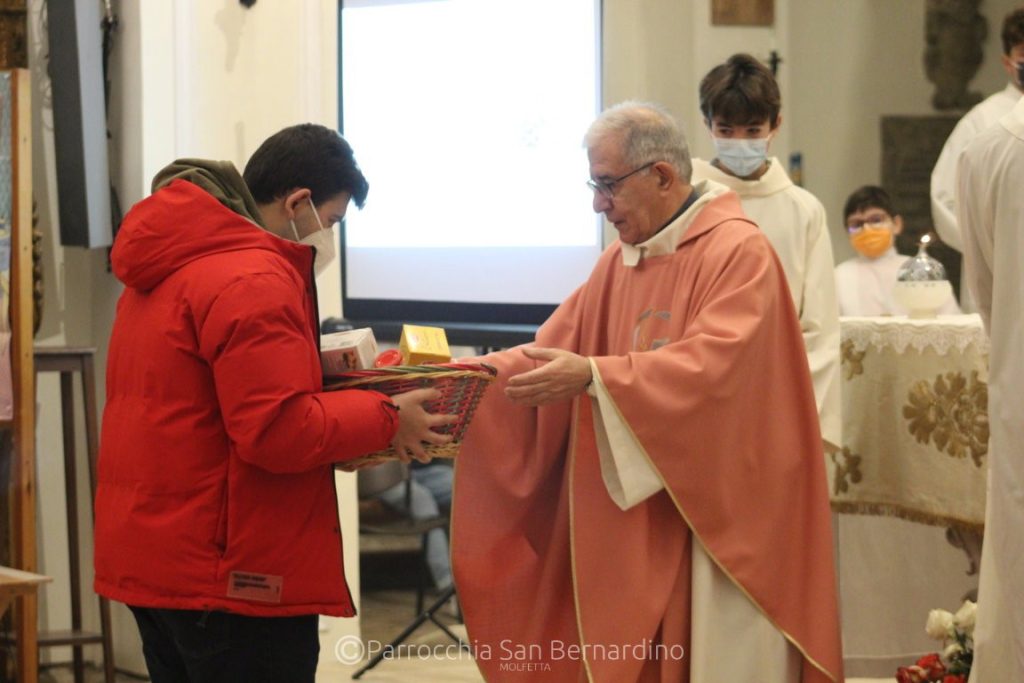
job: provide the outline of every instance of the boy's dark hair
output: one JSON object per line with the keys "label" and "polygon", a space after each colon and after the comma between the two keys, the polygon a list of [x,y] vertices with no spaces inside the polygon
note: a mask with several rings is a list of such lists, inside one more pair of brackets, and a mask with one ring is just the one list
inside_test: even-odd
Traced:
{"label": "boy's dark hair", "polygon": [[1004,55],[1009,55],[1011,49],[1017,45],[1024,43],[1024,7],[1022,7],[1010,12],[1004,19],[1001,35]]}
{"label": "boy's dark hair", "polygon": [[726,62],[713,68],[702,80],[699,87],[700,109],[709,124],[716,117],[730,125],[743,125],[761,122],[767,120],[772,127],[777,126],[781,102],[781,97],[777,82],[769,69],[751,55],[739,53],[734,55]]}
{"label": "boy's dark hair", "polygon": [[267,204],[300,187],[311,189],[313,203],[318,206],[341,192],[349,192],[357,207],[362,208],[368,192],[368,183],[355,160],[352,148],[337,132],[321,125],[307,123],[288,127],[266,139],[249,159],[243,173],[243,178],[257,203]]}
{"label": "boy's dark hair", "polygon": [[891,217],[895,218],[898,214],[894,209],[890,195],[882,187],[867,185],[857,189],[847,198],[844,208],[843,216],[844,222],[853,214],[871,208],[883,209]]}

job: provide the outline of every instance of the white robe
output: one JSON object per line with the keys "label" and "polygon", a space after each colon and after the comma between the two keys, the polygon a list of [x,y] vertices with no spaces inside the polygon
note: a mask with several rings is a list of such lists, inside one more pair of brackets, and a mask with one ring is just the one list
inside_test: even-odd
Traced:
{"label": "white robe", "polygon": [[962,229],[967,279],[991,339],[989,397],[990,442],[988,492],[975,642],[976,649],[971,679],[975,683],[991,681],[1024,681],[1024,391],[1024,267],[1024,99],[994,126],[974,139],[961,156],[958,173],[957,214]]}
{"label": "white robe", "polygon": [[932,215],[936,230],[945,243],[958,251],[963,251],[961,231],[958,225],[956,210],[957,163],[962,152],[975,137],[994,125],[1012,109],[1022,94],[1013,83],[1009,83],[1004,89],[990,96],[967,112],[959,121],[947,140],[932,172],[930,186]]}
{"label": "white robe", "polygon": [[767,172],[758,180],[743,180],[727,174],[703,160],[693,159],[693,181],[709,179],[733,189],[739,195],[743,210],[759,225],[780,258],[799,318],[812,377],[823,439],[836,448],[841,443],[840,382],[840,331],[833,273],[834,263],[824,207],[812,194],[793,184],[778,159],[772,158]]}
{"label": "white robe", "polygon": [[[908,311],[895,301],[893,290],[899,269],[910,258],[896,252],[895,248],[891,248],[875,260],[860,256],[844,261],[835,268],[836,294],[839,307],[839,316],[864,316],[907,315]],[[943,314],[959,314],[961,311],[952,293],[937,313]]]}

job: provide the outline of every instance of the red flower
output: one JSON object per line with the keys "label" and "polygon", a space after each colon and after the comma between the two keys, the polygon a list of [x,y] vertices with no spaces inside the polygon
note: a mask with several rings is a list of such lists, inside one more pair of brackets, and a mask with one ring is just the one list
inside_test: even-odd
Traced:
{"label": "red flower", "polygon": [[926,676],[925,681],[940,681],[942,676],[946,674],[946,670],[937,653],[933,653],[922,657],[915,664],[925,671]]}
{"label": "red flower", "polygon": [[897,670],[896,675],[897,683],[928,683],[929,680],[926,676],[925,670],[918,666],[914,665],[909,667],[901,667]]}
{"label": "red flower", "polygon": [[966,683],[966,678],[962,676],[948,675],[937,653],[933,653],[920,658],[915,665],[899,668],[896,673],[897,683],[929,683],[933,682],[950,683]]}

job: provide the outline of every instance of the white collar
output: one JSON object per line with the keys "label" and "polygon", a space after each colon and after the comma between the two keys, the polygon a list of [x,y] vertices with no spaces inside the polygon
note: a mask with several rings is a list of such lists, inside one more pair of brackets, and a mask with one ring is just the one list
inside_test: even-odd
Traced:
{"label": "white collar", "polygon": [[674,252],[699,213],[709,202],[730,190],[723,185],[711,180],[703,180],[694,184],[693,192],[697,194],[697,200],[670,223],[646,241],[636,245],[621,243],[623,265],[627,267],[635,267],[645,258],[670,254]]}

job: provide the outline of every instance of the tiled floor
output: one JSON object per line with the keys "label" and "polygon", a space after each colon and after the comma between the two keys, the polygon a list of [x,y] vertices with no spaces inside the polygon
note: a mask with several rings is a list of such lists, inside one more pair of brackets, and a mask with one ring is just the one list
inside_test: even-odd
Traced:
{"label": "tiled floor", "polygon": [[[427,622],[412,634],[404,651],[416,656],[384,660],[376,667],[362,676],[360,680],[369,683],[476,683],[483,680],[471,659],[461,654],[454,642],[432,623]],[[363,643],[388,643],[401,632],[414,618],[415,598],[413,591],[390,590],[366,593],[362,596],[361,625]],[[317,676],[317,683],[336,683],[348,681],[361,664],[344,664],[331,657],[322,657]],[[52,667],[41,672],[40,683],[72,683],[73,677],[70,667]],[[465,629],[446,609],[439,612],[439,620],[450,627],[458,636],[465,637]],[[102,672],[94,668],[87,670],[86,683],[102,683]],[[325,638],[321,643],[322,652],[332,652],[336,644]],[[137,678],[119,674],[116,683],[137,683]],[[446,656],[431,656],[438,652]]]}
{"label": "tiled floor", "polygon": [[[386,660],[358,680],[369,683],[461,683],[478,682],[483,680],[472,661],[455,655],[445,658],[432,657]],[[388,641],[401,632],[413,617],[413,595],[405,591],[381,591],[363,595],[362,626],[364,640]],[[419,628],[409,642],[427,646],[424,651],[432,652],[429,646],[447,647],[451,642],[439,629],[428,622]],[[358,666],[334,665],[321,664],[316,683],[348,681]],[[848,678],[846,683],[891,683],[895,677],[874,679],[864,678]],[[458,635],[465,637],[465,629],[449,617],[442,616],[441,623],[450,624]]]}
{"label": "tiled floor", "polygon": [[[401,651],[407,656],[383,660],[373,669],[365,673],[359,680],[374,683],[475,683],[483,680],[471,658],[459,650],[457,645],[435,625],[428,621],[419,627],[410,637]],[[398,636],[414,618],[414,596],[411,591],[389,590],[363,593],[361,615],[362,642],[366,643],[383,644]],[[322,657],[316,683],[348,681],[361,664],[325,663]],[[465,629],[451,614],[451,609],[446,605],[438,614],[438,619],[460,637],[466,637]],[[333,643],[321,643],[322,650],[335,647]]]}
{"label": "tiled floor", "polygon": [[[475,683],[483,680],[473,663],[467,659],[455,655],[447,658],[432,657],[385,660],[374,669],[364,674],[359,680],[371,683]],[[388,641],[401,632],[413,617],[413,595],[405,591],[382,591],[363,595],[362,626],[364,640]],[[430,646],[446,647],[452,642],[439,629],[428,622],[419,628],[408,642],[423,645],[426,652],[432,652]],[[316,683],[349,681],[357,666],[339,664],[321,664]],[[895,677],[874,679],[864,678],[848,678],[846,683],[891,683]],[[450,624],[458,635],[465,636],[465,629],[449,617],[442,616],[441,623]]]}
{"label": "tiled floor", "polygon": [[[470,658],[462,655],[443,632],[428,621],[417,630],[407,642],[410,646],[404,651],[412,655],[383,661],[374,669],[364,674],[359,680],[368,683],[478,683],[483,680]],[[364,643],[386,643],[399,634],[414,617],[414,594],[410,591],[390,590],[364,593],[362,608],[362,639]],[[317,683],[342,683],[349,680],[361,664],[345,664],[330,658],[322,658],[317,677]],[[71,683],[73,678],[68,668],[55,668],[42,672],[40,683]],[[465,637],[465,629],[446,611],[441,613],[440,620],[460,636]],[[847,679],[847,683],[888,683],[895,679],[859,679]],[[87,677],[87,683],[100,683],[103,679],[100,671],[90,670]],[[135,677],[119,676],[118,683],[137,683]],[[321,642],[322,651],[333,650],[335,642]]]}

